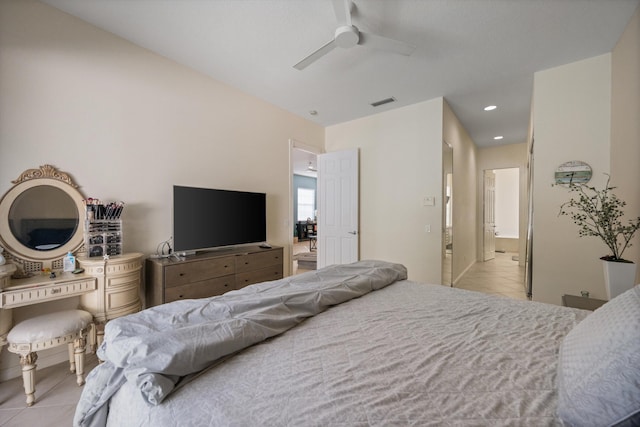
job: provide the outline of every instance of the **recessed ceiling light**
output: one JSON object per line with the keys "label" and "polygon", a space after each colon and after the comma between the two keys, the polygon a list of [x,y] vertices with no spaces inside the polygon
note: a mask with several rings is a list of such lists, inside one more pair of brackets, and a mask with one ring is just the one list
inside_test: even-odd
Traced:
{"label": "recessed ceiling light", "polygon": [[489,105],[484,108],[485,111],[491,111],[496,109],[498,107],[494,105]]}
{"label": "recessed ceiling light", "polygon": [[496,136],[492,139],[497,140],[502,140],[503,138],[503,136]]}

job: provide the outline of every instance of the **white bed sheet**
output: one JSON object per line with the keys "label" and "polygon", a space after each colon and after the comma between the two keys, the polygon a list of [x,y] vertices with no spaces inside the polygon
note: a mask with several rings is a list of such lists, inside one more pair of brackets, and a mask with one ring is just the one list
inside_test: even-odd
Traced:
{"label": "white bed sheet", "polygon": [[278,336],[248,348],[217,364],[175,391],[158,406],[152,407],[145,403],[134,385],[127,383],[114,395],[110,403],[108,426],[114,426],[370,426],[406,425],[435,426],[545,426],[562,425],[556,417],[556,382],[557,352],[562,339],[588,312],[533,302],[515,300],[467,291],[401,280],[385,288],[331,308]]}

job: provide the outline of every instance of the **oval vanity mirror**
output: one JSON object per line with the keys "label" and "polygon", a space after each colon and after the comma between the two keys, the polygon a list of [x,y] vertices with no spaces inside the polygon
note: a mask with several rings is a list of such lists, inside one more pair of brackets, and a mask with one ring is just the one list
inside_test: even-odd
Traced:
{"label": "oval vanity mirror", "polygon": [[[23,246],[39,251],[51,251],[69,242],[78,228],[78,213],[73,199],[65,192],[58,188],[47,185],[41,185],[26,190],[17,196],[9,208],[8,222],[11,233]],[[46,207],[46,213],[42,216],[43,208]]]}
{"label": "oval vanity mirror", "polygon": [[83,243],[83,228],[81,224],[85,210],[83,197],[67,174],[57,171],[53,166],[45,165],[38,169],[31,169],[23,173],[14,183],[15,185],[0,199],[0,239],[7,252],[30,261],[40,261],[53,260],[63,257],[68,251],[75,252]]}

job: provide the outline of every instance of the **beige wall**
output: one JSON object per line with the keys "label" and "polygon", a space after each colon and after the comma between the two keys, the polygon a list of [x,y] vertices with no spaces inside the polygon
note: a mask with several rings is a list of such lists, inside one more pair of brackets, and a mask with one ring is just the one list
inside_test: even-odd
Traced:
{"label": "beige wall", "polygon": [[[624,32],[612,53],[612,111],[611,134],[611,159],[610,167],[613,185],[617,187],[616,193],[619,197],[627,202],[626,213],[629,217],[640,217],[640,167],[638,167],[640,159],[640,6]],[[640,265],[640,236],[636,236],[633,241],[633,246],[624,253],[624,258],[629,259]],[[636,283],[640,283],[640,271],[637,272]]]}
{"label": "beige wall", "polygon": [[284,223],[288,218],[289,138],[319,147],[325,142],[323,128],[125,41],[46,5],[29,1],[10,1],[0,3],[0,130],[0,193],[4,193],[22,170],[48,163],[72,174],[85,196],[126,201],[124,245],[127,251],[154,252],[157,244],[171,237],[171,193],[173,184],[266,192],[268,196],[268,239],[272,244],[285,245],[289,242],[289,227]]}
{"label": "beige wall", "polygon": [[[409,279],[435,283],[441,283],[441,266],[442,190],[442,97],[433,100],[377,114],[326,128],[326,152],[355,148],[360,149],[360,259],[382,259],[402,263],[408,268]],[[436,206],[422,206],[423,196],[436,196]],[[424,232],[425,225],[430,225],[431,233]]]}
{"label": "beige wall", "polygon": [[567,188],[552,186],[555,168],[566,161],[580,160],[589,164],[593,170],[592,184],[598,186],[603,185],[610,170],[611,96],[611,54],[607,54],[536,73],[534,77],[534,120],[533,245],[533,300],[561,304],[562,294],[580,295],[581,290],[589,291],[592,297],[606,299],[601,262],[598,258],[607,254],[607,248],[599,239],[590,237],[580,238],[576,227],[568,217],[558,217],[559,206],[569,198]]}
{"label": "beige wall", "polygon": [[453,147],[453,256],[452,276],[454,285],[461,277],[476,261],[476,247],[478,243],[475,227],[475,223],[477,215],[477,186],[476,177],[478,169],[477,162],[477,147],[470,137],[447,103],[444,102],[443,139]]}
{"label": "beige wall", "polygon": [[[51,164],[71,174],[86,197],[126,201],[124,216],[124,246],[126,251],[154,252],[158,244],[171,236],[172,185],[176,184],[263,192],[267,193],[268,239],[271,244],[290,245],[289,208],[289,138],[320,148],[325,144],[323,128],[114,36],[46,5],[28,0],[0,1],[0,169],[0,195],[4,193],[23,170],[45,164]],[[6,365],[6,350],[2,351],[0,378]],[[18,320],[29,312],[19,309],[14,311]],[[46,351],[39,360],[40,367],[47,364]],[[71,299],[58,304],[78,304]],[[52,309],[44,305],[37,310]]]}
{"label": "beige wall", "polygon": [[525,265],[525,250],[526,242],[528,213],[527,206],[528,201],[527,178],[528,171],[527,166],[527,144],[524,143],[482,148],[478,149],[478,166],[477,185],[478,197],[476,231],[478,242],[476,255],[479,261],[483,259],[483,205],[484,183],[483,176],[484,170],[500,169],[507,168],[519,168],[519,236],[518,243],[519,261],[520,265]]}
{"label": "beige wall", "polygon": [[[328,127],[326,131],[325,151],[334,151],[356,147],[360,149],[360,250],[362,259],[373,258],[392,260],[407,265],[410,279],[441,284],[442,231],[442,140],[453,148],[453,276],[454,282],[476,261],[475,249],[477,244],[475,229],[477,196],[476,191],[476,146],[446,102],[441,97],[433,100]],[[436,196],[436,206],[422,206],[423,196]],[[425,224],[430,226],[431,233],[424,232]]]}

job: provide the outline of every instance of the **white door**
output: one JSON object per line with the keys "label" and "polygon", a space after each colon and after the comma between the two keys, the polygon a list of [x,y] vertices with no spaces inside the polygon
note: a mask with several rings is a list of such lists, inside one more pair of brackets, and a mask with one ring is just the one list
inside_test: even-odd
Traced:
{"label": "white door", "polygon": [[318,177],[317,181],[318,201],[317,269],[334,264],[344,264],[354,262],[359,259],[359,211],[359,192],[358,183],[359,169],[358,150],[354,149],[323,154],[318,155]]}
{"label": "white door", "polygon": [[493,170],[484,170],[484,222],[484,262],[495,258],[495,174]]}

